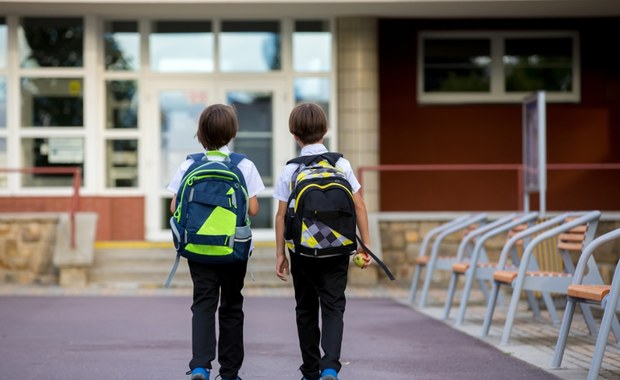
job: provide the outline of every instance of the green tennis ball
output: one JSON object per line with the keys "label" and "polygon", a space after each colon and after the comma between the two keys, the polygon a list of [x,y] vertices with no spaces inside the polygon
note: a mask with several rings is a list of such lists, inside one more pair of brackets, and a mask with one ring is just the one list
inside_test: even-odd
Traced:
{"label": "green tennis ball", "polygon": [[355,255],[353,260],[355,265],[358,267],[362,268],[366,263],[365,257],[364,257],[365,255],[361,253],[359,253]]}

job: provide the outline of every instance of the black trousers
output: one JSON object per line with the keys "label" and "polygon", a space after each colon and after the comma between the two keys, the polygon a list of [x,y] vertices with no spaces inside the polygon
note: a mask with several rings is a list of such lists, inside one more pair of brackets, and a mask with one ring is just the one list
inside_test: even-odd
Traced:
{"label": "black trousers", "polygon": [[[345,255],[325,258],[302,257],[291,252],[290,257],[296,304],[296,319],[299,342],[303,363],[300,369],[304,376],[311,380],[319,379],[321,370],[329,368],[339,371],[341,367],[340,358],[344,324],[343,320],[346,304],[345,291],[347,283],[349,256]],[[322,326],[319,328],[319,310],[320,309]],[[325,354],[321,356],[319,344]]]}
{"label": "black trousers", "polygon": [[[232,379],[237,378],[238,372],[241,367],[244,357],[243,327],[244,323],[243,300],[242,290],[247,267],[247,262],[228,264],[209,265],[188,261],[193,284],[192,323],[192,348],[193,356],[189,364],[190,369],[201,367],[211,369],[211,362],[216,358],[216,343],[217,345],[218,361],[220,365],[220,376],[226,379]],[[218,311],[219,335],[219,343],[216,337],[216,322],[215,318],[216,310]]]}

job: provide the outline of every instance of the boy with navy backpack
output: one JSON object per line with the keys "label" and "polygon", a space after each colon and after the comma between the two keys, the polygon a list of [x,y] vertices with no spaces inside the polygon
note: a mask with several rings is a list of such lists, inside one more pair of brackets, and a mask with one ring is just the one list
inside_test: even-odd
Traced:
{"label": "boy with navy backpack", "polygon": [[[222,380],[240,380],[238,374],[244,358],[243,326],[244,320],[242,291],[249,256],[252,248],[249,217],[258,214],[259,206],[256,196],[265,187],[253,162],[241,155],[230,152],[227,145],[236,135],[238,127],[236,113],[230,106],[215,104],[206,108],[200,116],[196,137],[207,152],[203,154],[191,155],[181,164],[168,187],[174,194],[170,207],[173,214],[171,225],[175,246],[179,255],[187,258],[193,283],[192,324],[192,358],[189,363],[191,380],[208,380],[216,354],[220,365],[219,374]],[[218,310],[219,342],[216,337],[216,310]]]}
{"label": "boy with navy backpack", "polygon": [[[343,319],[346,301],[345,296],[350,255],[355,252],[364,252],[369,245],[368,219],[365,204],[359,192],[360,186],[349,162],[337,153],[329,152],[323,144],[323,138],[327,131],[327,118],[320,106],[313,104],[301,104],[294,108],[289,117],[289,129],[301,149],[301,155],[286,164],[274,189],[274,198],[279,201],[275,222],[276,236],[276,275],[285,282],[289,273],[289,263],[285,251],[289,250],[290,268],[295,292],[297,330],[302,359],[301,371],[305,380],[336,380],[341,367],[340,357],[343,334]],[[363,268],[370,266],[371,259],[366,253]],[[323,326],[319,327],[319,309]],[[361,237],[356,237],[356,225]],[[359,238],[361,247],[356,246]]]}

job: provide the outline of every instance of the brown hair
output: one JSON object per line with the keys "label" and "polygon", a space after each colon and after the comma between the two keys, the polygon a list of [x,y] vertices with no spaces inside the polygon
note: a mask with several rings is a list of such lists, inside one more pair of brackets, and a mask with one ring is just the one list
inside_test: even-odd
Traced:
{"label": "brown hair", "polygon": [[305,145],[319,142],[327,132],[327,118],[325,113],[319,105],[311,103],[302,103],[295,107],[291,112],[289,119],[289,129],[292,134],[298,137],[301,141]]}
{"label": "brown hair", "polygon": [[235,110],[231,107],[223,104],[214,104],[205,109],[200,115],[196,137],[203,147],[209,150],[216,150],[228,144],[236,135],[238,128],[238,122]]}

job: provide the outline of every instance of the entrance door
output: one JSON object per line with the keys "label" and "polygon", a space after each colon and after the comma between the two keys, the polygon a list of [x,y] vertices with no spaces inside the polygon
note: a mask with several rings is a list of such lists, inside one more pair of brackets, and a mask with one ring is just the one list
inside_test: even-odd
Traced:
{"label": "entrance door", "polygon": [[184,161],[187,154],[201,152],[202,148],[195,136],[199,115],[206,106],[216,103],[225,103],[235,107],[239,121],[239,130],[236,137],[229,146],[234,151],[245,154],[255,163],[267,188],[258,195],[261,211],[258,216],[251,218],[255,240],[273,240],[273,218],[276,207],[272,199],[274,180],[285,161],[294,155],[294,143],[288,132],[286,111],[290,109],[282,85],[272,83],[252,82],[232,82],[220,81],[216,84],[205,82],[171,80],[148,84],[150,124],[154,126],[153,131],[154,136],[148,144],[148,153],[149,173],[146,177],[149,182],[146,188],[147,198],[145,214],[147,227],[147,240],[170,240],[169,224],[170,213],[169,206],[172,195],[166,188],[180,163]]}

